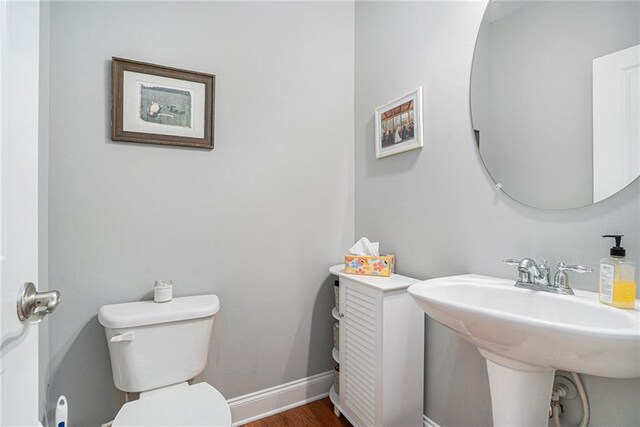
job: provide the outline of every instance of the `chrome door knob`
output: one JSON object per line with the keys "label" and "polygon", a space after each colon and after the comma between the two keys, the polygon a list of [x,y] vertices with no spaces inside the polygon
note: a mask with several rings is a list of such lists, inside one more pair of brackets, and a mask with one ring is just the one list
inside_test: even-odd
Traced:
{"label": "chrome door knob", "polygon": [[37,292],[35,284],[28,282],[23,285],[18,297],[17,308],[17,313],[20,320],[32,324],[38,323],[48,314],[52,313],[58,306],[60,299],[60,294],[57,290],[46,292]]}

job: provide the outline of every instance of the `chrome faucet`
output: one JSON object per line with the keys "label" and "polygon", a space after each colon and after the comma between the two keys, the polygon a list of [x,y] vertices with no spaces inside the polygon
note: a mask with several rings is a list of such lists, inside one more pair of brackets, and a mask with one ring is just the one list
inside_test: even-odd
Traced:
{"label": "chrome faucet", "polygon": [[532,258],[525,258],[521,260],[509,259],[502,261],[509,265],[515,265],[518,269],[518,279],[515,284],[516,287],[539,291],[549,292],[566,295],[573,295],[574,293],[570,286],[567,271],[582,273],[592,272],[591,268],[586,267],[579,265],[566,265],[561,262],[556,265],[558,270],[555,275],[553,283],[550,282],[550,271],[547,260],[542,260],[539,266]]}

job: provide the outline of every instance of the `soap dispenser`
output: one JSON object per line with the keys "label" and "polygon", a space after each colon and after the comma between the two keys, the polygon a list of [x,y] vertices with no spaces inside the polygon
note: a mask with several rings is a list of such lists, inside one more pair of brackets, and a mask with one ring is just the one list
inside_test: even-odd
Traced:
{"label": "soap dispenser", "polygon": [[635,268],[634,264],[625,258],[626,253],[625,249],[621,246],[621,240],[624,235],[602,235],[603,238],[615,238],[615,246],[610,249],[610,256],[600,259],[600,270],[599,299],[601,303],[620,308],[633,309],[635,306],[636,286],[635,275]]}

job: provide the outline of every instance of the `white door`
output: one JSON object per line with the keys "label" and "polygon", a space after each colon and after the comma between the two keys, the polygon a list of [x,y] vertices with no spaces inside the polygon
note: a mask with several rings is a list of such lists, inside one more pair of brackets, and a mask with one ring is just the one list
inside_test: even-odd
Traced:
{"label": "white door", "polygon": [[35,1],[14,1],[0,0],[0,165],[0,286],[1,294],[0,317],[1,340],[0,347],[0,426],[38,426],[38,326],[20,322],[17,313],[17,296],[24,282],[37,282],[38,276],[37,242],[38,236],[37,223],[38,141],[39,3]]}
{"label": "white door", "polygon": [[640,44],[593,60],[593,174],[594,203],[602,200],[616,193],[634,180],[640,173]]}

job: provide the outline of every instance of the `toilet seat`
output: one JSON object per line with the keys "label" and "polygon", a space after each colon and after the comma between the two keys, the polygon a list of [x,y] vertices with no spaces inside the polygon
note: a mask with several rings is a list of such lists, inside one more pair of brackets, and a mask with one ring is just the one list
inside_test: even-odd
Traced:
{"label": "toilet seat", "polygon": [[191,386],[168,390],[146,398],[126,403],[118,413],[112,425],[114,427],[137,427],[141,426],[156,427],[166,426],[177,427],[231,427],[231,413],[226,400],[218,390],[206,383],[199,383]]}

